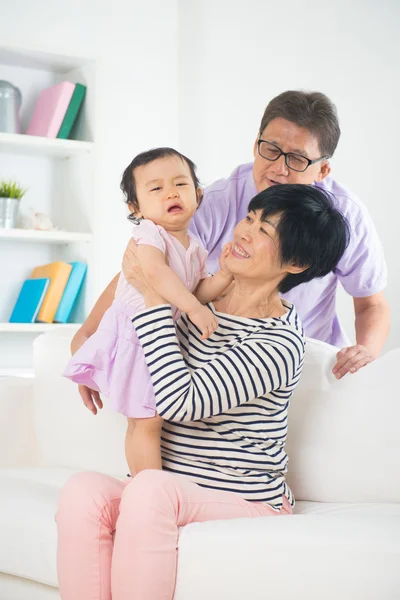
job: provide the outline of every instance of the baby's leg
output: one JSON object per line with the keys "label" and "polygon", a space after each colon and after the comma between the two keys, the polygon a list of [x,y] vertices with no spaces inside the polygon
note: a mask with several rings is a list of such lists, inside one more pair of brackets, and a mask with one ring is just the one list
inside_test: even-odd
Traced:
{"label": "baby's leg", "polygon": [[128,422],[125,440],[125,453],[127,462],[129,467],[130,474],[133,478],[136,473],[134,458],[133,451],[133,439],[135,427],[135,419],[131,418],[126,419]]}
{"label": "baby's leg", "polygon": [[162,419],[157,415],[155,417],[135,419],[128,418],[128,424],[125,447],[127,461],[131,472],[132,476],[141,471],[147,469],[162,469],[160,445],[160,440],[162,423]]}

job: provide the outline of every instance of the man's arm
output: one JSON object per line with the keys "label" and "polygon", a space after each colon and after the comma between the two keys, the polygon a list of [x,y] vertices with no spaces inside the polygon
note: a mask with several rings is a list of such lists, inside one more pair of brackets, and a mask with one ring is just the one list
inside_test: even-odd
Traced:
{"label": "man's arm", "polygon": [[[119,276],[118,273],[108,285],[99,298],[93,308],[88,317],[72,339],[71,346],[71,353],[75,354],[88,338],[95,333],[102,318],[107,309],[112,305]],[[103,404],[99,392],[91,389],[83,385],[78,385],[78,391],[85,406],[96,416],[97,410],[103,408]]]}
{"label": "man's arm", "polygon": [[389,334],[390,322],[390,308],[383,291],[378,293],[364,298],[353,298],[355,314],[356,345],[342,349],[337,355],[337,362],[333,369],[334,375],[339,379],[349,372],[354,373],[364,366],[376,359],[382,350]]}
{"label": "man's arm", "polygon": [[96,302],[88,317],[73,337],[71,344],[71,353],[74,354],[83,344],[97,329],[100,322],[105,312],[111,305],[113,301],[117,284],[119,278],[119,274],[117,274],[104,290]]}

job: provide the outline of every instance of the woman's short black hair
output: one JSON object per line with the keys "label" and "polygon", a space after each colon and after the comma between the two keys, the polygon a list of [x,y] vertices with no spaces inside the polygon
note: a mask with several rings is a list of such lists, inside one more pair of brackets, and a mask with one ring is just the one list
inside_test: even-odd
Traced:
{"label": "woman's short black hair", "polygon": [[[196,174],[196,165],[188,158],[173,148],[165,147],[159,147],[143,152],[137,155],[125,169],[122,176],[120,187],[125,197],[125,203],[131,205],[135,212],[139,210],[139,204],[137,196],[136,185],[134,175],[134,170],[138,167],[146,165],[158,159],[173,157],[178,157],[188,165],[196,191],[200,187],[200,183]],[[130,214],[127,219],[135,219],[134,215]]]}
{"label": "woman's short black hair", "polygon": [[334,205],[332,196],[327,192],[309,185],[291,184],[274,185],[258,194],[249,202],[248,211],[261,211],[261,220],[265,221],[272,215],[280,214],[277,230],[280,248],[280,259],[282,266],[291,264],[300,267],[307,267],[304,271],[298,274],[289,274],[279,283],[279,291],[283,294],[298,285],[326,275],[335,269],[349,242],[349,228],[347,220],[343,215]]}

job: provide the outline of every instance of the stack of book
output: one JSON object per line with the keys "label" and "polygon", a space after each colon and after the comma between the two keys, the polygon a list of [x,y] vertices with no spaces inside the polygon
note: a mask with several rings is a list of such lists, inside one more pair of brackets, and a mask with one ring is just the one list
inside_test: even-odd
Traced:
{"label": "stack of book", "polygon": [[60,261],[37,267],[33,270],[30,278],[25,280],[23,284],[10,318],[9,323],[32,323],[36,322],[47,323],[67,323],[82,286],[87,268],[87,264],[80,262],[67,263]]}
{"label": "stack of book", "polygon": [[75,122],[84,99],[86,91],[86,86],[76,83],[77,84],[67,81],[61,83],[42,90],[36,103],[33,114],[26,133],[29,135],[41,136],[51,138],[59,138],[66,139],[70,136],[71,130]]}

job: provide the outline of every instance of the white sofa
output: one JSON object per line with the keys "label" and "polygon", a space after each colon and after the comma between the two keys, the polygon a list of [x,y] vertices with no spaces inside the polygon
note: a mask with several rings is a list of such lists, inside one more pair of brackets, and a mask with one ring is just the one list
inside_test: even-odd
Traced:
{"label": "white sofa", "polygon": [[[175,600],[293,600],[394,600],[400,598],[400,397],[396,373],[400,367],[400,350],[393,351],[357,374],[336,382],[330,373],[336,350],[322,343],[309,340],[305,368],[301,382],[292,400],[287,448],[290,458],[289,481],[297,498],[295,515],[291,517],[225,521],[189,525],[181,530],[179,542],[179,564]],[[0,381],[0,600],[59,600],[56,569],[56,529],[54,517],[59,489],[70,475],[78,470],[96,470],[123,477],[127,470],[123,453],[124,419],[104,409],[96,418],[83,408],[73,384],[59,376],[68,357],[71,331],[60,329],[38,337],[34,343],[35,380],[8,379]]]}

